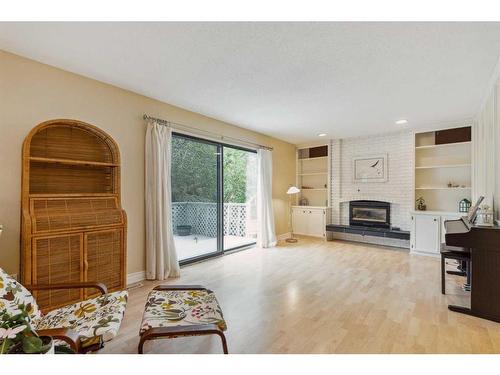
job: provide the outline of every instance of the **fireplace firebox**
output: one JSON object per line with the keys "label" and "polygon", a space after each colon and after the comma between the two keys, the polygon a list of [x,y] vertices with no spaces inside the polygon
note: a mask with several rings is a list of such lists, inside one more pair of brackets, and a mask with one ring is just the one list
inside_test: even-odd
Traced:
{"label": "fireplace firebox", "polygon": [[356,201],[350,201],[349,206],[349,225],[354,226],[359,226],[383,228],[390,228],[390,203],[386,202],[367,200],[358,200]]}

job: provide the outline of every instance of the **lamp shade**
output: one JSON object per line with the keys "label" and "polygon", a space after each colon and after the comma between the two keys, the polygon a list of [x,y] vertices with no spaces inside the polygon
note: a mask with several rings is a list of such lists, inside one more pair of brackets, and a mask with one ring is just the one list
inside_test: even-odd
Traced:
{"label": "lamp shade", "polygon": [[294,186],[292,186],[287,190],[286,194],[292,195],[290,194],[296,194],[300,192],[300,189]]}

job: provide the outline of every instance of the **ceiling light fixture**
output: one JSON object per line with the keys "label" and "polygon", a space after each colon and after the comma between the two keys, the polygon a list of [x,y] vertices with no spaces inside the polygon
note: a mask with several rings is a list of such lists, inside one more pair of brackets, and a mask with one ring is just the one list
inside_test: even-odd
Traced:
{"label": "ceiling light fixture", "polygon": [[318,136],[320,137],[324,137],[328,134],[324,133],[319,133]]}
{"label": "ceiling light fixture", "polygon": [[408,122],[408,120],[404,119],[400,119],[402,120],[398,120],[394,122],[398,125],[400,125],[407,124]]}

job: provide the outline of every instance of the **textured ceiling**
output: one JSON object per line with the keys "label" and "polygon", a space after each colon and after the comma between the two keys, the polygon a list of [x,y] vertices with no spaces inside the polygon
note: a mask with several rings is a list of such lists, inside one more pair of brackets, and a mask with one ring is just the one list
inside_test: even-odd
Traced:
{"label": "textured ceiling", "polygon": [[[0,23],[0,48],[54,66],[108,83],[197,112],[294,143],[316,140],[318,133],[327,133],[329,138],[373,134],[405,128],[419,129],[437,124],[462,123],[476,114],[500,53],[500,23]],[[403,118],[410,120],[407,126],[395,125],[394,121]]]}

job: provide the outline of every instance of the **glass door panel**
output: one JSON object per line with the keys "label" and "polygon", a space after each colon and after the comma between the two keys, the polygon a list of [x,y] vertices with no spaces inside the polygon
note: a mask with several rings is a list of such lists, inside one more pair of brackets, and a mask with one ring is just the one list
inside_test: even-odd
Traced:
{"label": "glass door panel", "polygon": [[258,228],[257,223],[256,195],[257,187],[257,160],[255,152],[242,149],[225,146],[223,148],[223,221],[223,245],[224,251],[250,245],[256,242]]}
{"label": "glass door panel", "polygon": [[221,251],[220,236],[221,221],[220,217],[221,195],[220,166],[221,146],[211,142],[174,133],[172,141],[172,212],[174,239],[178,256],[181,262],[216,254]]}

